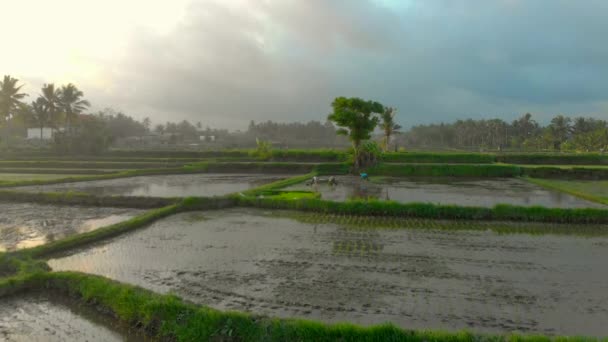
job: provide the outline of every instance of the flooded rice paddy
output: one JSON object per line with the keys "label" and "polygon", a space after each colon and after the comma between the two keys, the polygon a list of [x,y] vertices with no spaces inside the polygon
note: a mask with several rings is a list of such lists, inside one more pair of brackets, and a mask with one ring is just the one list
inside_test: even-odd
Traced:
{"label": "flooded rice paddy", "polygon": [[250,209],[235,209],[223,211],[184,213],[167,218],[149,227],[49,261],[54,270],[74,270],[98,274],[161,292],[173,292],[187,300],[224,310],[236,310],[281,317],[297,317],[332,322],[346,321],[366,325],[390,322],[405,328],[454,330],[465,329],[481,332],[514,332],[571,335],[604,336],[608,334],[608,274],[604,265],[608,257],[608,236],[590,237],[514,234],[497,234],[491,231],[459,231],[424,229],[376,229],[356,228],[334,223],[309,223],[289,217],[280,217],[269,212]]}
{"label": "flooded rice paddy", "polygon": [[65,192],[69,191],[99,195],[143,196],[158,197],[216,196],[243,191],[269,183],[289,177],[289,176],[258,174],[188,174],[182,175],[142,176],[136,177],[94,181],[68,183],[48,185],[22,187],[14,189],[21,191],[48,192]]}
{"label": "flooded rice paddy", "polygon": [[433,178],[394,178],[384,177],[370,181],[363,181],[354,176],[337,176],[338,185],[333,187],[324,182],[317,185],[311,186],[300,184],[285,188],[289,190],[311,190],[320,192],[323,199],[335,201],[345,201],[352,198],[373,198],[383,200],[391,200],[401,202],[427,202],[437,204],[444,204],[468,206],[480,206],[491,207],[497,204],[507,204],[525,206],[539,206],[563,208],[579,208],[583,207],[606,208],[606,206],[592,202],[558,191],[548,190],[520,179],[510,178],[491,178],[475,179],[443,177]]}
{"label": "flooded rice paddy", "polygon": [[89,231],[123,221],[133,217],[142,212],[141,210],[96,207],[62,206],[21,203],[0,203],[0,252],[7,251],[12,251],[24,248],[34,247],[72,235]]}
{"label": "flooded rice paddy", "polygon": [[113,320],[100,314],[91,308],[80,305],[74,301],[54,297],[49,295],[35,294],[29,294],[16,297],[2,298],[2,305],[0,305],[0,341],[15,342],[53,342],[76,341],[101,341],[105,342],[120,341],[146,341],[145,337],[138,335],[124,327],[116,325]]}

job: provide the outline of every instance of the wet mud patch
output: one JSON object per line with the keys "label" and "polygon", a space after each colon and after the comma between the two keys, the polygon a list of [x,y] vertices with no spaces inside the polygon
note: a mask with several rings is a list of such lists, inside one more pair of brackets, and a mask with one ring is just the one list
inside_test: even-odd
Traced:
{"label": "wet mud patch", "polygon": [[111,196],[115,195],[126,196],[163,197],[219,196],[243,191],[290,177],[290,176],[259,174],[187,174],[183,175],[144,176],[107,180],[67,183],[37,186],[19,187],[15,190],[34,192],[73,192],[84,193],[102,196]]}
{"label": "wet mud patch", "polygon": [[232,209],[204,213],[206,220],[191,220],[192,213],[179,214],[155,223],[148,228],[48,261],[52,269],[86,271],[162,292],[173,292],[187,300],[224,310],[236,310],[281,317],[296,317],[332,322],[346,321],[366,325],[390,322],[405,328],[454,330],[467,329],[479,332],[509,332],[603,336],[608,335],[608,273],[604,272],[608,251],[605,246],[608,237],[537,236],[522,234],[501,235],[490,231],[452,231],[425,229],[391,229],[361,230],[334,223],[307,223],[285,217],[273,217],[271,212],[251,209]]}
{"label": "wet mud patch", "polygon": [[343,201],[354,198],[388,200],[406,203],[415,202],[469,206],[493,207],[498,204],[507,204],[523,206],[540,206],[560,208],[605,208],[607,206],[592,202],[558,191],[548,190],[520,179],[510,178],[493,178],[474,179],[445,177],[427,178],[405,178],[383,177],[372,178],[372,181],[363,181],[359,177],[349,176],[338,176],[338,186],[331,186],[323,182],[314,186],[300,184],[288,187],[284,190],[311,190],[319,192],[324,200]]}
{"label": "wet mud patch", "polygon": [[68,236],[90,231],[129,219],[144,212],[140,210],[97,207],[62,206],[21,203],[0,203],[0,251],[12,251],[25,248],[33,247],[57,240]]}
{"label": "wet mud patch", "polygon": [[29,293],[16,297],[2,298],[2,305],[0,305],[0,340],[10,342],[32,341],[49,342],[80,341],[150,341],[139,332],[120,325],[115,321],[89,307],[74,300],[38,293]]}

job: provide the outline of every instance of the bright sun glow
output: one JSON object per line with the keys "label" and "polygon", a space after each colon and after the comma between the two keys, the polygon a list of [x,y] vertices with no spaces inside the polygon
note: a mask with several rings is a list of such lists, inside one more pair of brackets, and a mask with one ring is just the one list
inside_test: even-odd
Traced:
{"label": "bright sun glow", "polygon": [[43,78],[43,82],[63,83],[73,81],[85,82],[97,85],[104,85],[102,65],[108,65],[102,62],[120,60],[131,35],[138,30],[160,34],[168,33],[179,21],[185,13],[189,0],[154,1],[144,0],[106,0],[102,1],[82,0],[30,0],[10,1],[0,0],[0,13],[11,13],[3,16],[4,29],[0,31],[0,41],[13,52],[0,54],[0,68],[5,73],[9,73],[16,77],[28,79],[38,79]]}

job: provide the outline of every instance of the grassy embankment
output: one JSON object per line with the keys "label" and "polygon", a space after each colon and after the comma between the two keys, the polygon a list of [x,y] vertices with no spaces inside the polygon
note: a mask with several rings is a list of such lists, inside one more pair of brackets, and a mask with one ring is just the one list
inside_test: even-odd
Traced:
{"label": "grassy embankment", "polygon": [[31,289],[49,291],[60,296],[70,296],[95,307],[122,322],[145,331],[150,336],[161,340],[184,341],[205,341],[209,340],[226,341],[401,341],[504,342],[540,342],[559,341],[568,342],[599,341],[598,339],[581,337],[555,337],[516,335],[484,335],[465,332],[417,331],[401,329],[389,324],[367,327],[362,327],[347,323],[330,325],[312,321],[293,319],[279,319],[234,312],[223,312],[206,307],[186,303],[177,297],[169,295],[161,295],[135,286],[124,284],[98,276],[72,272],[38,272],[33,274],[25,281],[23,286]]}

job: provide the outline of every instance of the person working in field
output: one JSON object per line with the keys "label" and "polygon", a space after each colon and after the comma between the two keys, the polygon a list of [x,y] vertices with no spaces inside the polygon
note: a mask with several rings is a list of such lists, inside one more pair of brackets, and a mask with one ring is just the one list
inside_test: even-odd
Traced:
{"label": "person working in field", "polygon": [[369,177],[367,173],[361,173],[360,176],[362,180],[364,180],[368,181],[369,179]]}

